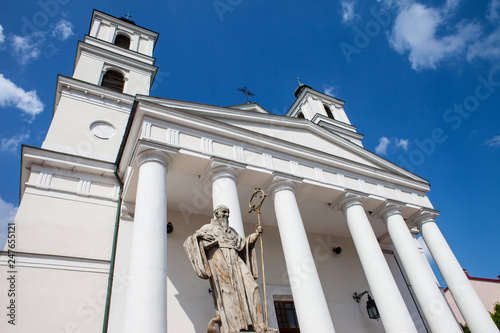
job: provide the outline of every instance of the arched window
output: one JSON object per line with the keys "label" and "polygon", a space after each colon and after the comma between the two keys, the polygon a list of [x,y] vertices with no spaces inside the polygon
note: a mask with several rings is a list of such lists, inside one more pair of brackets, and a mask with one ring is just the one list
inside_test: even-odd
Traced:
{"label": "arched window", "polygon": [[118,92],[123,92],[124,84],[125,80],[124,79],[124,75],[118,71],[110,69],[111,70],[107,70],[103,77],[101,85],[103,87],[105,87]]}
{"label": "arched window", "polygon": [[305,119],[305,118],[302,112],[299,112],[297,116],[298,119]]}
{"label": "arched window", "polygon": [[117,46],[125,49],[129,49],[130,47],[130,42],[131,42],[129,37],[123,34],[117,34],[115,38],[114,44]]}
{"label": "arched window", "polygon": [[328,117],[334,119],[335,119],[333,115],[329,106],[325,104],[323,104],[323,105]]}

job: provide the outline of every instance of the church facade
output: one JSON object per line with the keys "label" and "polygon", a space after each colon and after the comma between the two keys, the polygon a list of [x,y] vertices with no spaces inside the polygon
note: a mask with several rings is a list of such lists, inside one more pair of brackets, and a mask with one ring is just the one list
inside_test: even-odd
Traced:
{"label": "church facade", "polygon": [[[242,238],[255,232],[258,220],[256,213],[249,213],[249,201],[256,187],[268,194],[262,206],[263,252],[257,255],[265,264],[265,287],[261,267],[257,281],[269,326],[283,332],[323,333],[404,332],[462,332],[415,237],[421,234],[470,329],[477,333],[498,332],[435,222],[438,214],[426,195],[430,188],[427,181],[363,148],[362,136],[350,122],[342,101],[301,84],[295,92],[295,101],[285,116],[273,115],[255,103],[222,107],[148,96],[157,71],[153,51],[159,34],[131,22],[94,10],[88,35],[78,43],[73,76],[58,76],[53,120],[42,147],[22,147],[21,202],[15,221],[16,281],[19,293],[15,296],[17,318],[15,327],[3,319],[0,323],[1,332],[205,332],[214,313],[213,289],[207,281],[196,277],[183,247],[184,241],[212,219],[215,206],[224,205],[230,209],[229,224]],[[0,260],[3,287],[10,273],[7,243]]]}

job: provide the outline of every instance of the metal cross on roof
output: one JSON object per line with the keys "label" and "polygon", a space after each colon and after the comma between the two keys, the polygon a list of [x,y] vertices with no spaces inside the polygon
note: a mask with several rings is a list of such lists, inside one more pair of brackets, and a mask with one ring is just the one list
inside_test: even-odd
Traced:
{"label": "metal cross on roof", "polygon": [[238,88],[238,92],[239,91],[246,95],[247,101],[248,104],[249,102],[249,97],[251,96],[255,96],[255,94],[248,90],[249,89],[245,86],[244,86],[240,88]]}
{"label": "metal cross on roof", "polygon": [[126,16],[126,19],[130,19],[132,16],[129,14],[124,15]]}
{"label": "metal cross on roof", "polygon": [[301,84],[300,79],[297,77],[296,80],[298,81],[299,87]]}

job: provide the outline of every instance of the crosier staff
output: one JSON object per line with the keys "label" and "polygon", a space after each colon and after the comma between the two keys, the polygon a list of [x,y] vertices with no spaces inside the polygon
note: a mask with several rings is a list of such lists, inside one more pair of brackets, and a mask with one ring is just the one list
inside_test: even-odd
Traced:
{"label": "crosier staff", "polygon": [[[262,233],[261,221],[260,217],[261,213],[260,209],[265,199],[268,195],[263,190],[259,188],[255,188],[252,196],[249,202],[249,209],[250,207],[249,213],[256,211],[258,216],[258,223],[257,230]],[[263,283],[264,301],[265,313],[265,317],[266,327],[268,327],[268,318],[267,301],[266,280],[265,275],[264,254],[262,234],[260,238],[261,255],[262,271]],[[261,199],[259,205],[252,205],[253,198]]]}

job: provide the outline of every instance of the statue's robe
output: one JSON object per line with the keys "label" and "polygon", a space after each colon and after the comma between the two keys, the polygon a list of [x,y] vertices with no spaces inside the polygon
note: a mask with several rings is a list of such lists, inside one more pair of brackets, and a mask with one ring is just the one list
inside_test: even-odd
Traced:
{"label": "statue's robe", "polygon": [[258,276],[257,263],[254,246],[246,239],[240,237],[234,229],[229,228],[227,232],[218,224],[213,222],[205,225],[194,234],[186,239],[184,247],[195,271],[200,278],[206,279],[210,277],[216,304],[216,312],[221,321],[221,333],[230,333],[251,330],[262,332],[266,331],[263,316],[262,305],[258,286],[255,280]]}

